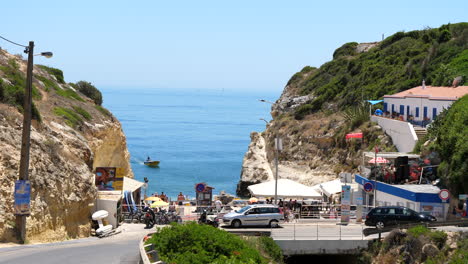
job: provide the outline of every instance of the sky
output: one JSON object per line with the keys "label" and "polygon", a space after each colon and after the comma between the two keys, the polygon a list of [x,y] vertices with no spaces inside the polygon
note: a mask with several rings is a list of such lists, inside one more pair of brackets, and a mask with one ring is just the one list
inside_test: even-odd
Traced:
{"label": "sky", "polygon": [[[2,24],[0,35],[25,45],[31,40],[35,42],[35,51],[53,51],[54,57],[50,59],[35,57],[35,63],[63,69],[67,82],[89,81],[99,88],[182,88],[250,90],[268,91],[280,93],[291,76],[307,65],[317,67],[330,60],[335,49],[348,42],[372,42],[400,31],[408,31],[440,26],[447,23],[468,22],[468,5],[465,0],[427,1],[414,0],[370,1],[312,1],[241,0],[233,1],[182,1],[139,0],[135,1],[82,0],[78,1],[26,0],[22,1],[6,1],[0,5]],[[14,54],[22,53],[22,49],[0,39],[0,46]]]}

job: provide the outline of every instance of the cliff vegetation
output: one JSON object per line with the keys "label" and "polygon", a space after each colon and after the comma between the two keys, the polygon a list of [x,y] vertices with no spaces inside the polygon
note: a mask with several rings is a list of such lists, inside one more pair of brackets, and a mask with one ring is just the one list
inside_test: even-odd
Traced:
{"label": "cliff vegetation", "polygon": [[[31,133],[31,141],[29,175],[31,186],[31,214],[27,219],[27,242],[62,240],[90,235],[91,227],[90,214],[96,195],[93,171],[96,166],[124,167],[129,177],[133,177],[129,162],[129,155],[126,145],[126,140],[119,122],[102,105],[102,94],[88,82],[66,83],[62,70],[42,65],[35,65],[33,72],[33,119]],[[0,192],[0,242],[16,242],[16,228],[14,210],[14,184],[18,177],[22,128],[24,91],[26,84],[26,62],[21,55],[13,55],[0,48],[0,179],[1,183]]]}

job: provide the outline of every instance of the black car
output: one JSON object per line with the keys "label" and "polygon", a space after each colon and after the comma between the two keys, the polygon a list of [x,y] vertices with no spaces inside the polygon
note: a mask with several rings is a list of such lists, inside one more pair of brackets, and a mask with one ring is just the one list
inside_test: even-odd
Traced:
{"label": "black car", "polygon": [[405,207],[397,206],[385,206],[383,207],[378,207],[374,208],[367,214],[366,218],[365,225],[370,226],[374,226],[378,228],[383,228],[386,226],[407,224],[414,223],[425,222],[429,222],[436,221],[436,219],[433,215],[418,213],[411,209]]}

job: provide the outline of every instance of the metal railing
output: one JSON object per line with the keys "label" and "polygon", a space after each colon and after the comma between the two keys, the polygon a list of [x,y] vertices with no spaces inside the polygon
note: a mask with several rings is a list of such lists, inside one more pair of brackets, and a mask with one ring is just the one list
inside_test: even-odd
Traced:
{"label": "metal railing", "polygon": [[279,228],[271,228],[270,230],[272,238],[276,240],[365,240],[371,238],[365,238],[363,231],[364,231],[364,224],[351,224],[345,225],[338,223],[329,223],[317,222],[308,224],[300,223],[290,223],[284,224]]}

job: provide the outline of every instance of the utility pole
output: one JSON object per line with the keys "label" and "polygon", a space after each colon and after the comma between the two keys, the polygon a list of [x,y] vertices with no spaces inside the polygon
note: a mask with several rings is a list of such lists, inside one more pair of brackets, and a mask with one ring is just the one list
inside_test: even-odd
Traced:
{"label": "utility pole", "polygon": [[[30,41],[28,46],[25,51],[28,55],[27,74],[26,87],[24,97],[24,106],[22,136],[21,155],[20,159],[19,180],[27,181],[29,178],[28,172],[29,168],[30,148],[30,136],[31,126],[32,110],[31,112],[32,104],[32,95],[33,63],[33,56],[34,42]],[[26,235],[26,219],[27,215],[16,215],[16,224],[19,235],[20,241],[21,243],[25,243]]]}
{"label": "utility pole", "polygon": [[275,177],[275,204],[279,204],[277,202],[277,192],[278,174],[278,156],[279,152],[283,149],[282,144],[282,139],[276,136],[275,139]]}

